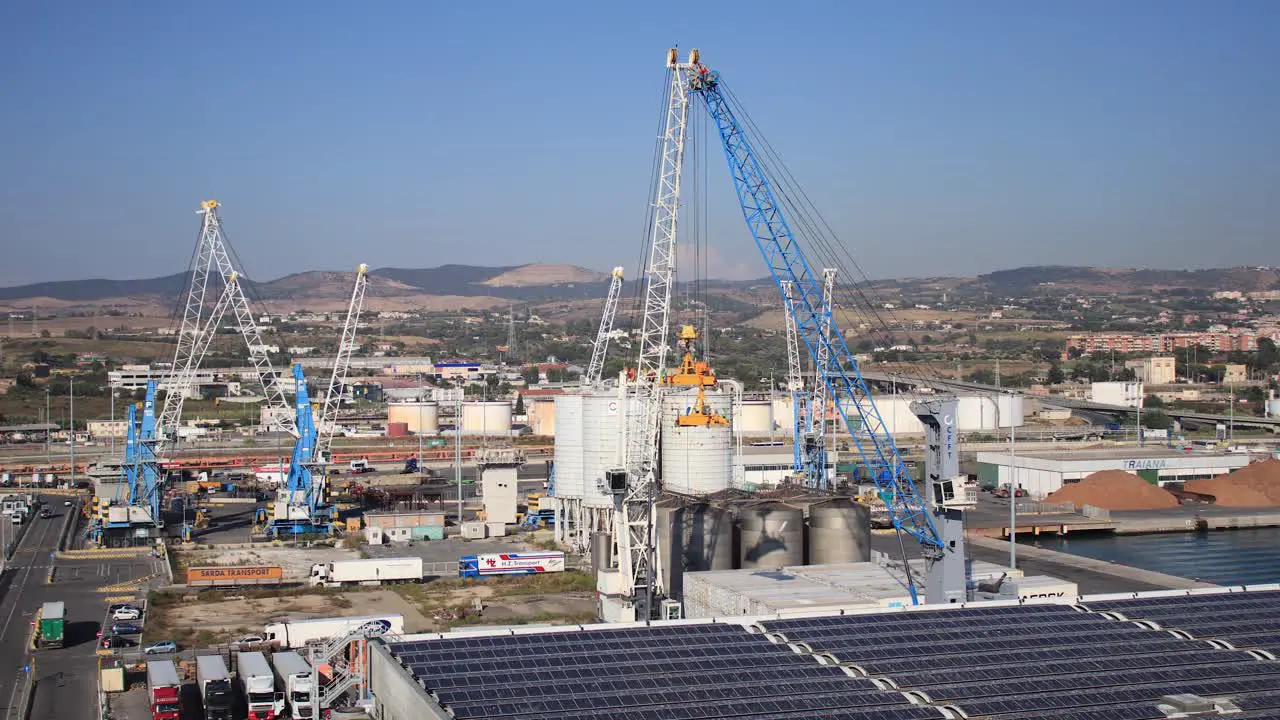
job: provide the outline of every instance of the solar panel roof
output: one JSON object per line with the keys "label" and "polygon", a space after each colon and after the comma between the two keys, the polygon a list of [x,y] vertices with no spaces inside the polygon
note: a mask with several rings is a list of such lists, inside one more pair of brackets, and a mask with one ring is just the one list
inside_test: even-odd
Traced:
{"label": "solar panel roof", "polygon": [[460,719],[691,720],[911,720],[946,717],[945,707],[996,720],[1155,720],[1166,716],[1157,706],[1163,696],[1187,693],[1230,700],[1245,711],[1234,718],[1280,717],[1280,660],[1234,648],[1280,649],[1280,590],[1080,601],[1080,605],[967,606],[951,609],[763,620],[751,627],[728,623],[665,624],[660,626],[459,636],[392,643],[387,647],[444,708]]}

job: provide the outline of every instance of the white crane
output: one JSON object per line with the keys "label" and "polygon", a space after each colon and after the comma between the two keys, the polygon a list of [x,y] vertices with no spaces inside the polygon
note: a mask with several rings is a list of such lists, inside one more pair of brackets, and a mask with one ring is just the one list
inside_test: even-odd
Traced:
{"label": "white crane", "polygon": [[[297,431],[290,404],[286,399],[278,377],[271,364],[267,349],[230,259],[217,210],[219,203],[213,199],[201,203],[202,225],[171,372],[166,382],[166,395],[158,418],[157,453],[176,435],[184,398],[228,307],[234,310],[237,331],[246,341],[249,358],[263,387],[266,407],[277,408],[284,428],[296,437]],[[206,298],[216,283],[219,279],[223,287],[218,303],[206,317]]]}
{"label": "white crane", "polygon": [[621,292],[623,280],[623,267],[614,267],[611,273],[611,278],[603,313],[593,347],[592,357],[586,375],[584,385],[591,386],[599,383],[601,379],[609,342],[613,332],[613,326]]}
{"label": "white crane", "polygon": [[624,461],[626,480],[617,517],[619,574],[628,585],[638,618],[649,618],[654,592],[661,592],[661,575],[656,570],[654,522],[662,400],[662,377],[666,370],[669,347],[670,314],[683,164],[690,97],[689,92],[690,73],[696,71],[697,51],[692,52],[689,62],[679,63],[677,50],[671,49],[667,55],[668,89],[661,141],[660,167],[655,191],[653,221],[646,278],[646,290],[635,381],[630,386],[631,406],[639,409],[637,423],[628,425]]}
{"label": "white crane", "polygon": [[357,267],[355,282],[344,323],[340,342],[326,393],[325,393],[318,426],[319,438],[317,444],[315,457],[321,462],[329,462],[330,449],[336,428],[338,409],[341,403],[353,353],[361,345],[355,340],[368,281],[368,265],[362,264]]}
{"label": "white crane", "polygon": [[800,362],[798,335],[796,324],[792,281],[784,280],[779,283],[784,303],[784,313],[788,366],[787,389],[791,396],[793,413],[793,469],[797,474],[804,470],[803,441],[805,426],[801,425],[809,415],[806,411],[807,399],[804,393],[803,371]]}

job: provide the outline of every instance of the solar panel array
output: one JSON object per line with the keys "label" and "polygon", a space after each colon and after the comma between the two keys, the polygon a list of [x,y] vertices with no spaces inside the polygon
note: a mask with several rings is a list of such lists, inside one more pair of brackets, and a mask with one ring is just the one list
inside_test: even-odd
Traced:
{"label": "solar panel array", "polygon": [[1257,659],[1245,652],[1217,648],[1198,639],[1190,640],[1101,614],[1104,610],[1130,619],[1143,618],[1205,638],[1222,638],[1239,647],[1269,648],[1280,640],[1280,592],[1200,595],[1087,603],[1089,613],[1056,604],[768,621],[765,629],[865,670],[870,676],[892,678],[902,690],[922,692],[933,704],[958,706],[971,716],[989,716],[996,719],[1049,718],[1060,720],[1154,720],[1166,717],[1155,705],[1165,695],[1188,693],[1208,697],[1231,697],[1247,712],[1231,717],[1280,717],[1280,662]]}
{"label": "solar panel array", "polygon": [[[503,634],[394,643],[389,649],[443,707],[459,719],[702,720],[737,717],[746,720],[921,720],[944,717],[944,705],[995,720],[1164,720],[1156,704],[1164,695],[1183,694],[1229,698],[1243,710],[1232,718],[1280,717],[1280,662],[1205,642],[1220,639],[1237,648],[1270,650],[1280,657],[1280,591],[1165,597],[1089,602],[1081,609],[1058,605],[964,608],[764,621],[768,637],[729,624],[684,624],[637,628]],[[836,665],[818,663],[818,657],[858,668],[870,677],[852,677]],[[1148,628],[1125,619],[1155,622],[1163,629]],[[1195,636],[1190,640],[1167,631],[1169,627]]]}
{"label": "solar panel array", "polygon": [[390,649],[437,700],[457,718],[628,720],[743,718],[758,720],[797,720],[801,718],[836,720],[920,720],[943,717],[937,709],[912,704],[901,692],[880,690],[872,680],[853,678],[838,667],[824,665],[735,625],[705,624],[414,641],[392,644]]}

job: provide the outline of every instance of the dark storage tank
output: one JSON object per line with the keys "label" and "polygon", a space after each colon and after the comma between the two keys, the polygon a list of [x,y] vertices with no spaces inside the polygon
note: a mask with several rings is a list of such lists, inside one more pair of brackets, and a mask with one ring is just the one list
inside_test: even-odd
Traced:
{"label": "dark storage tank", "polygon": [[867,507],[843,498],[812,504],[809,509],[808,533],[809,565],[859,562],[869,562],[871,550],[870,515]]}
{"label": "dark storage tank", "polygon": [[802,565],[804,560],[804,514],[801,508],[781,503],[765,502],[742,508],[739,520],[740,556],[740,567],[744,569],[773,568]]}

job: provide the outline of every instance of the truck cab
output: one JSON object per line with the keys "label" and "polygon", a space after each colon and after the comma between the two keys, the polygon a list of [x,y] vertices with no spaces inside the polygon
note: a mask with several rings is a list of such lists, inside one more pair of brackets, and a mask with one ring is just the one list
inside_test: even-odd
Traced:
{"label": "truck cab", "polygon": [[360,474],[372,472],[376,469],[369,463],[368,458],[361,458],[359,459],[351,460],[349,464],[349,471],[353,474]]}

